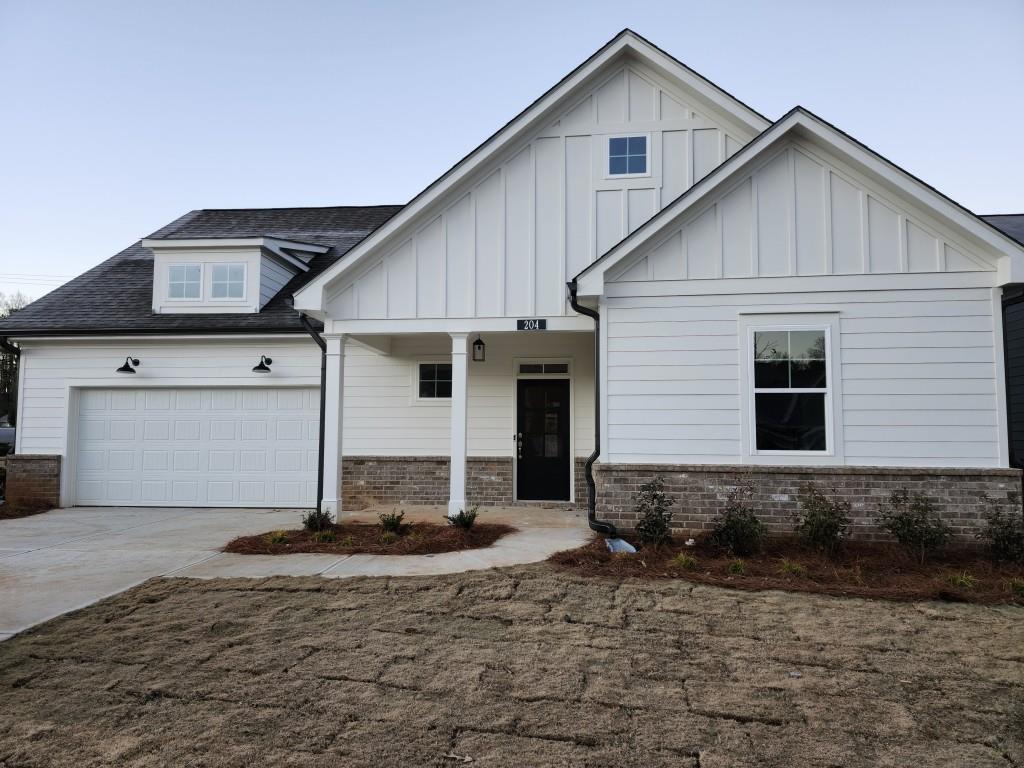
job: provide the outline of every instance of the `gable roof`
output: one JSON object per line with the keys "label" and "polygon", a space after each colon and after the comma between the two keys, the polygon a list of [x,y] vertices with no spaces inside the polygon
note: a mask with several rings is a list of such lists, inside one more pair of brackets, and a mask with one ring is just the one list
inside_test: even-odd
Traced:
{"label": "gable roof", "polygon": [[335,262],[383,222],[402,209],[399,205],[301,208],[209,209],[191,211],[152,234],[148,239],[165,240],[267,236],[328,247],[327,251],[310,259],[309,271],[298,275],[256,314],[156,314],[152,312],[153,254],[140,241],[1,321],[0,336],[47,336],[113,334],[305,333],[296,311],[290,306],[290,294]]}
{"label": "gable roof", "polygon": [[1024,244],[1024,214],[995,214],[993,215],[982,215],[981,218],[1004,233],[1019,243]]}
{"label": "gable roof", "polygon": [[295,295],[295,307],[316,313],[323,309],[323,289],[343,272],[355,268],[364,256],[420,214],[443,195],[468,177],[483,164],[528,132],[544,124],[572,93],[605,67],[625,54],[631,54],[672,75],[685,83],[704,104],[717,111],[727,113],[754,136],[772,125],[769,119],[632,30],[626,28],[411,200],[399,214],[353,250],[344,263],[335,265],[304,285]]}
{"label": "gable roof", "polygon": [[1013,255],[1012,268],[1001,274],[1004,283],[1024,281],[1024,245],[990,222],[966,208],[802,106],[796,106],[766,130],[607,251],[573,278],[580,295],[598,295],[601,291],[599,280],[609,269],[676,222],[688,210],[708,198],[758,158],[791,135],[799,135],[827,145],[868,172],[885,179],[888,184],[902,193],[918,201],[944,219],[1001,255]]}

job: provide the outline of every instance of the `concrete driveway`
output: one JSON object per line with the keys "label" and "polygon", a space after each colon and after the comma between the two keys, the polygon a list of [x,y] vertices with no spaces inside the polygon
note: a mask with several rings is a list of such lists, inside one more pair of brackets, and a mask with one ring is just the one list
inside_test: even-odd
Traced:
{"label": "concrete driveway", "polygon": [[167,575],[217,556],[221,547],[233,537],[285,527],[300,527],[301,513],[295,510],[127,508],[69,508],[25,518],[0,521],[0,641],[28,627],[122,591],[155,576]]}

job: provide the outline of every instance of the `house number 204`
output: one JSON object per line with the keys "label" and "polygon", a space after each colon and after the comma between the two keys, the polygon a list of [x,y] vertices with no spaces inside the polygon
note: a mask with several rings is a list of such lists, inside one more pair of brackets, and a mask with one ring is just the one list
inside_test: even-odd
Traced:
{"label": "house number 204", "polygon": [[517,322],[517,330],[524,331],[531,331],[546,330],[546,319],[519,319]]}

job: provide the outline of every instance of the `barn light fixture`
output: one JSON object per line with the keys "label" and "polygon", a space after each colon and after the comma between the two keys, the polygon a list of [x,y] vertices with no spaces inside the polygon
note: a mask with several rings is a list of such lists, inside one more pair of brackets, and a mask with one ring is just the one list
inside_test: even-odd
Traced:
{"label": "barn light fixture", "polygon": [[252,368],[252,371],[258,373],[271,373],[270,366],[273,362],[271,358],[261,355],[260,362]]}
{"label": "barn light fixture", "polygon": [[141,364],[139,359],[128,356],[125,360],[124,364],[116,370],[117,373],[130,374],[135,374],[137,370],[132,366],[138,366]]}
{"label": "barn light fixture", "polygon": [[485,344],[482,340],[479,335],[472,345],[472,360],[475,362],[485,362]]}

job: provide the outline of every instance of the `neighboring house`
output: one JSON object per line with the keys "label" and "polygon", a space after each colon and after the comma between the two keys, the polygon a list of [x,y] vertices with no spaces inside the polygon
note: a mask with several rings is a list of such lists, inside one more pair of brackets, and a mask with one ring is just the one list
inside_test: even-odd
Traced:
{"label": "neighboring house", "polygon": [[1024,281],[1024,245],[1000,216],[987,223],[808,111],[797,107],[774,123],[627,29],[403,207],[194,211],[1,323],[0,331],[22,350],[18,452],[55,457],[63,505],[307,506],[316,503],[320,362],[325,362],[323,504],[333,512],[369,503],[507,504],[517,501],[584,502],[584,462],[597,450],[597,514],[628,523],[636,484],[660,473],[683,499],[677,522],[702,526],[737,482],[749,481],[780,525],[802,480],[815,479],[845,495],[867,516],[880,495],[899,487],[927,490],[966,532],[985,492],[1002,499],[1021,485],[1009,451],[1001,301],[1005,287]]}

